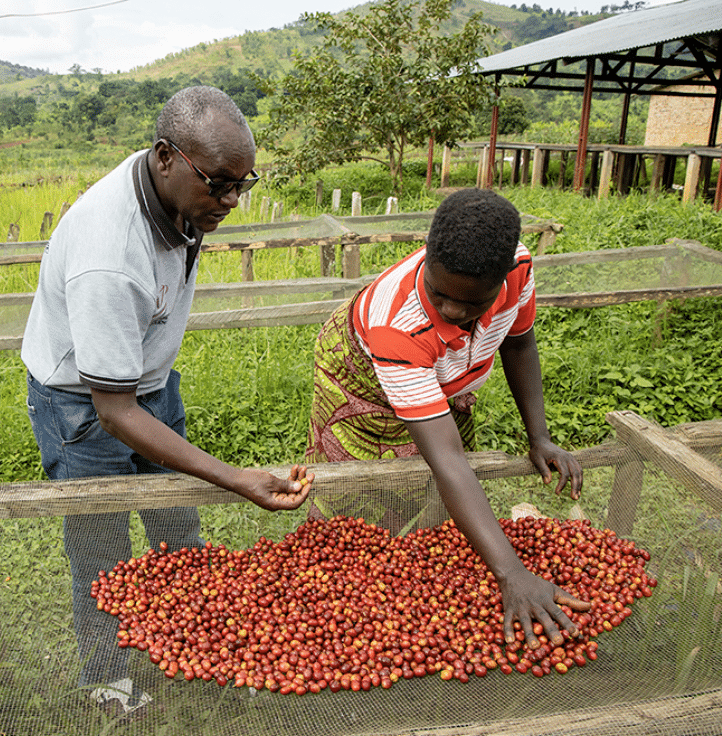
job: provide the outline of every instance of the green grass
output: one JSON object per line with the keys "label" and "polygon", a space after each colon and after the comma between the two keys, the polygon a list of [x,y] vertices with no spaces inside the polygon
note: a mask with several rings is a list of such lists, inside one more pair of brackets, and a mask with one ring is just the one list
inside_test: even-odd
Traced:
{"label": "green grass", "polygon": [[[536,327],[544,377],[547,416],[553,438],[572,450],[599,444],[611,434],[605,413],[628,408],[665,426],[722,416],[722,366],[719,360],[722,303],[717,297],[670,302],[661,309],[653,301],[588,310],[540,309]],[[181,387],[188,416],[189,439],[225,461],[242,466],[299,462],[305,446],[312,382],[312,348],[319,325],[187,332],[176,365],[183,375]],[[77,670],[69,608],[70,577],[62,550],[60,519],[4,519],[0,524],[0,610],[13,612],[0,625],[0,732],[67,735],[110,732],[109,722],[86,714],[79,706],[83,695],[73,685]],[[688,556],[696,550],[713,569],[720,570],[720,531],[701,529],[699,518],[710,512],[686,489],[650,472],[639,507],[635,535],[656,552],[652,564],[665,585],[629,619],[632,638],[615,634],[606,639],[607,665],[623,668],[631,689],[663,687],[644,674],[652,668],[669,687],[700,687],[717,682],[718,654],[694,651],[698,639],[719,641],[719,623],[686,634],[690,618],[676,614],[681,609],[702,613],[719,601]],[[722,251],[722,220],[706,203],[685,206],[674,196],[612,198],[601,202],[558,190],[513,188],[502,190],[521,211],[565,224],[552,250],[562,252],[659,244],[672,237],[696,240]],[[234,719],[259,724],[264,720],[251,700],[238,691],[168,685],[143,657],[136,656],[133,670],[167,708],[162,734],[224,733]],[[17,351],[0,351],[0,483],[42,479],[43,475],[25,407],[24,368]],[[243,503],[201,508],[204,536],[237,549],[249,547],[262,535],[277,540],[304,520],[305,510],[278,515]],[[479,449],[500,449],[515,455],[526,451],[526,437],[499,367],[479,395],[475,410]],[[62,184],[50,182],[0,199],[0,224],[3,228],[20,211],[17,202],[27,203],[24,223],[37,223],[94,174],[81,172]],[[567,495],[557,497],[535,477],[489,482],[489,493],[496,512],[503,516],[520,501],[535,503],[545,514],[565,516],[573,505]],[[276,249],[254,256],[255,279],[318,276],[318,252],[312,247],[295,251]],[[325,189],[364,190],[370,208],[385,201],[384,181],[375,166],[356,166],[322,173]],[[587,472],[581,506],[596,525],[603,525],[613,478],[610,468]],[[315,216],[314,181],[281,190],[262,184],[254,192],[254,207],[264,195],[284,201],[284,211]],[[198,279],[205,283],[240,280],[240,254],[203,254]],[[371,274],[394,262],[419,244],[393,243],[362,248],[362,271]],[[0,293],[27,292],[35,289],[38,267],[32,265],[0,266]],[[411,187],[401,211],[432,208],[440,198]],[[147,546],[141,524],[133,516],[133,553],[140,554]],[[564,686],[585,688],[596,671],[570,676]],[[234,214],[234,222],[252,222],[259,210]],[[279,733],[275,708],[268,715],[267,731]],[[534,253],[537,235],[524,238]],[[667,633],[663,641],[654,636],[663,624]]]}

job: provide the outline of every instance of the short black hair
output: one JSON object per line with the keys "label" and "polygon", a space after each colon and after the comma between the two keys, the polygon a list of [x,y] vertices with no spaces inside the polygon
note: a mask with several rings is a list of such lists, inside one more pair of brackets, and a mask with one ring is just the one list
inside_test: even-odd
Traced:
{"label": "short black hair", "polygon": [[505,198],[488,189],[468,188],[451,193],[440,205],[433,218],[427,240],[427,259],[440,263],[448,273],[461,273],[498,282],[502,282],[515,263],[515,254],[521,231],[521,219],[518,210]]}

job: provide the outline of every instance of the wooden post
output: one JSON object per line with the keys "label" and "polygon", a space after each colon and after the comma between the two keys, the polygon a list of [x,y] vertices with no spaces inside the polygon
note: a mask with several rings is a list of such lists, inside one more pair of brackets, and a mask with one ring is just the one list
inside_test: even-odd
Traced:
{"label": "wooden post", "polygon": [[489,145],[484,145],[480,152],[477,173],[476,188],[484,188],[484,179],[487,166],[487,162],[489,150]]}
{"label": "wooden post", "polygon": [[7,238],[7,242],[18,242],[19,238],[19,232],[20,228],[18,223],[11,223],[9,227]]}
{"label": "wooden post", "polygon": [[59,213],[58,222],[65,215],[70,208],[71,204],[67,202],[63,202]]}
{"label": "wooden post", "polygon": [[241,194],[239,200],[240,208],[242,212],[249,212],[251,204],[252,193],[250,190]]}
{"label": "wooden post", "polygon": [[[492,112],[489,143],[489,155],[487,161],[485,187],[492,188],[494,180],[494,170],[496,159],[496,150],[498,135],[499,107],[500,90],[499,87],[500,75],[496,74],[496,84],[494,90],[496,102],[492,107]],[[503,171],[503,158],[501,166]]]}
{"label": "wooden post", "polygon": [[719,168],[714,200],[713,207],[715,211],[720,211],[722,208],[722,160],[721,158]]}
{"label": "wooden post", "polygon": [[260,218],[262,222],[267,220],[269,215],[270,205],[270,198],[265,195],[262,199],[261,205]]}
{"label": "wooden post", "polygon": [[545,254],[547,247],[552,245],[555,241],[556,237],[556,233],[552,226],[541,232],[537,247],[537,255],[541,255]]}
{"label": "wooden post", "polygon": [[588,138],[588,132],[590,116],[595,63],[596,61],[594,57],[587,57],[586,62],[587,67],[586,71],[578,142],[574,174],[574,191],[581,191],[584,185],[586,165]]}
{"label": "wooden post", "polygon": [[588,187],[588,192],[591,193],[597,189],[599,181],[599,166],[600,154],[597,150],[591,153],[589,180]]}
{"label": "wooden post", "polygon": [[398,202],[398,198],[392,196],[387,199],[385,215],[398,213],[399,211]]}
{"label": "wooden post", "polygon": [[696,199],[699,182],[701,163],[701,157],[697,154],[692,153],[688,156],[685,181],[682,200],[684,204],[688,204]]}
{"label": "wooden post", "polygon": [[362,212],[362,198],[360,192],[352,192],[352,203],[351,216],[361,216]]}
{"label": "wooden post", "polygon": [[611,149],[606,149],[603,154],[598,193],[598,199],[603,199],[608,198],[610,191],[610,187],[613,169],[614,155]]}
{"label": "wooden post", "polygon": [[564,184],[566,171],[568,159],[568,155],[567,151],[562,151],[560,155],[560,165],[558,177],[557,181],[557,185],[559,189],[564,189]]}
{"label": "wooden post", "polygon": [[511,185],[515,185],[519,182],[520,168],[520,152],[518,148],[513,151],[513,158],[511,167],[510,182]]}
{"label": "wooden post", "polygon": [[316,207],[321,207],[322,202],[323,198],[323,180],[317,180],[316,185],[316,190],[315,199]]}
{"label": "wooden post", "polygon": [[503,185],[503,180],[505,161],[504,162],[505,156],[505,148],[500,148],[499,168],[498,181],[498,188],[501,189]]}
{"label": "wooden post", "polygon": [[52,227],[53,217],[53,213],[48,211],[47,210],[44,214],[40,229],[40,240],[45,240],[49,238],[50,232]]}
{"label": "wooden post", "polygon": [[430,135],[428,143],[427,162],[426,185],[427,190],[431,187],[433,170],[433,163],[434,141],[433,135]]}
{"label": "wooden post", "polygon": [[634,452],[630,451],[626,457],[616,465],[612,492],[610,496],[605,525],[617,533],[619,537],[625,538],[632,535],[637,506],[641,496],[643,486],[644,464]]}
{"label": "wooden post", "polygon": [[525,186],[529,183],[529,173],[530,153],[530,149],[524,149],[521,153],[521,184]]}
{"label": "wooden post", "polygon": [[353,240],[341,240],[341,268],[344,279],[357,279],[361,274],[361,247],[358,243],[354,243]]}
{"label": "wooden post", "polygon": [[340,209],[341,189],[334,189],[332,193],[332,211],[336,212]]}
{"label": "wooden post", "polygon": [[253,265],[253,251],[250,249],[244,249],[241,254],[242,276],[242,281],[247,282],[251,282],[254,280]]}
{"label": "wooden post", "polygon": [[649,186],[650,191],[659,191],[661,184],[664,172],[665,158],[664,154],[656,154],[653,163],[652,175]]}
{"label": "wooden post", "polygon": [[639,458],[653,463],[667,475],[679,481],[717,512],[722,511],[722,479],[719,472],[719,466],[707,459],[647,420],[630,411],[612,411],[606,415],[606,420],[615,428],[618,438],[632,450],[636,452]]}
{"label": "wooden post", "polygon": [[534,149],[534,154],[532,167],[531,188],[534,188],[542,185],[544,165],[543,167],[544,154],[541,147],[536,146]]}
{"label": "wooden post", "polygon": [[321,270],[321,275],[324,277],[331,277],[335,276],[335,268],[336,248],[334,243],[326,243],[319,246],[319,250]]}
{"label": "wooden post", "polygon": [[280,220],[282,216],[283,210],[283,202],[274,202],[271,217],[271,223],[276,222]]}
{"label": "wooden post", "polygon": [[442,161],[442,165],[440,186],[442,189],[449,186],[451,153],[451,149],[447,146],[444,146]]}

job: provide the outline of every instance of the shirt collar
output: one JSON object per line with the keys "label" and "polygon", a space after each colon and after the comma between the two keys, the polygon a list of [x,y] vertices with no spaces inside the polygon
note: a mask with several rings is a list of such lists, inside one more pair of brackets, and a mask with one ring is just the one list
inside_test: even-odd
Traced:
{"label": "shirt collar", "polygon": [[438,312],[432,305],[428,299],[424,286],[425,258],[418,265],[416,274],[415,287],[417,297],[426,316],[433,325],[440,338],[444,343],[448,343],[455,339],[464,337],[468,337],[469,333],[458,326],[450,324],[444,321]]}
{"label": "shirt collar", "polygon": [[[462,329],[458,326],[447,323],[429,301],[424,287],[425,257],[417,267],[415,286],[417,297],[426,316],[433,325],[442,341],[447,344],[455,339],[469,337],[469,332]],[[501,304],[506,301],[507,285],[505,280],[499,295],[490,309],[477,320],[484,328],[488,327],[489,323]]]}
{"label": "shirt collar", "polygon": [[199,249],[203,235],[202,231],[198,230],[188,223],[184,223],[189,235],[182,233],[178,230],[160,202],[150,174],[149,161],[150,149],[143,155],[139,155],[133,163],[133,179],[136,196],[144,216],[150,224],[156,236],[156,240],[168,250],[182,246],[188,246],[195,250]]}

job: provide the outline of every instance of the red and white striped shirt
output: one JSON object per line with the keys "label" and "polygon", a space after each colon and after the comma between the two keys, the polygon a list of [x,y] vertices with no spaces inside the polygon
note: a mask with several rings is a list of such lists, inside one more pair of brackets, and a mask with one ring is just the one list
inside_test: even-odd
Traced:
{"label": "red and white striped shirt", "polygon": [[536,314],[535,293],[531,254],[520,242],[516,252],[516,267],[508,274],[500,293],[492,307],[476,321],[473,336],[463,329],[445,322],[427,298],[423,284],[425,247],[419,249],[388,269],[366,288],[355,302],[353,315],[354,329],[358,342],[371,359],[378,379],[398,417],[403,420],[422,420],[434,418],[449,412],[448,398],[478,389],[489,377],[497,350],[507,335],[518,336],[532,328]]}

